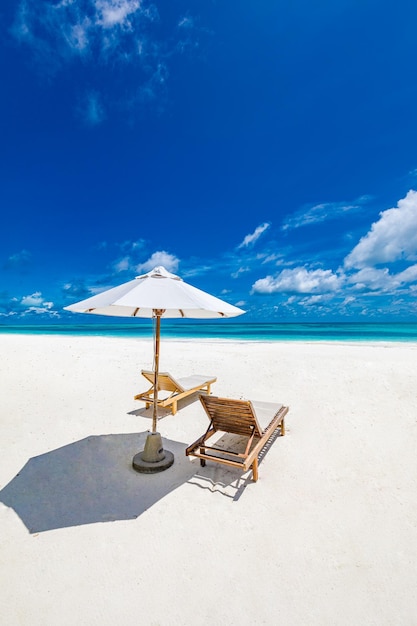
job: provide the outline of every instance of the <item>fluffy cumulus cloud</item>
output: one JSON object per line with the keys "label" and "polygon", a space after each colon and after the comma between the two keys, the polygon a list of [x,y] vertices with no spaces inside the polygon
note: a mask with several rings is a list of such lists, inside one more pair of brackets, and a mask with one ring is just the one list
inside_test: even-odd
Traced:
{"label": "fluffy cumulus cloud", "polygon": [[257,280],[252,287],[252,292],[260,294],[287,293],[314,294],[330,292],[334,292],[341,288],[344,283],[344,277],[334,273],[330,270],[316,269],[310,270],[304,267],[299,267],[291,269],[285,269],[275,276],[270,276]]}
{"label": "fluffy cumulus cloud", "polygon": [[238,249],[245,248],[249,247],[254,245],[265,231],[270,227],[270,223],[263,223],[257,227],[253,233],[246,235],[242,242],[239,244]]}
{"label": "fluffy cumulus cloud", "polygon": [[135,269],[139,273],[145,273],[151,271],[154,267],[161,266],[165,267],[169,271],[174,273],[177,272],[179,264],[179,260],[176,256],[169,253],[165,251],[158,251],[153,253],[149,259],[146,262],[138,264]]}
{"label": "fluffy cumulus cloud", "polygon": [[400,288],[407,287],[412,283],[417,281],[417,265],[413,265],[398,273],[390,273],[389,268],[383,268],[365,267],[358,271],[351,274],[347,279],[347,284],[353,285],[355,290],[364,290],[377,291],[381,293],[394,292]]}
{"label": "fluffy cumulus cloud", "polygon": [[21,299],[21,304],[26,307],[38,307],[42,305],[43,304],[43,300],[41,292],[37,291],[39,292],[34,292],[33,294],[25,296]]}
{"label": "fluffy cumulus cloud", "polygon": [[[314,306],[324,303],[323,295],[327,299],[344,298],[340,303],[342,307],[357,305],[365,297],[375,297],[384,295],[392,298],[402,294],[410,294],[417,281],[417,191],[411,190],[396,206],[380,213],[379,220],[373,224],[368,232],[345,258],[343,268],[334,269],[317,269],[306,266],[282,269],[279,273],[261,278],[252,285],[252,293],[263,294],[295,294],[299,304]],[[329,205],[316,205],[310,211],[287,222],[287,229],[324,220]],[[344,210],[351,210],[366,200],[364,196],[351,206],[345,206]],[[308,298],[298,299],[304,294],[308,294]],[[342,210],[342,203],[336,210]]]}
{"label": "fluffy cumulus cloud", "polygon": [[20,318],[24,318],[33,315],[39,315],[51,318],[59,318],[60,316],[58,311],[54,309],[54,303],[45,299],[40,291],[37,291],[19,298],[16,297],[8,298],[6,293],[0,294],[0,316],[9,318],[13,317],[17,319]]}
{"label": "fluffy cumulus cloud", "polygon": [[398,202],[397,207],[386,210],[380,213],[380,219],[372,225],[371,229],[359,242],[345,259],[345,268],[350,269],[360,269],[373,266],[392,263],[399,260],[406,260],[411,261],[417,259],[417,192],[411,189],[406,196]]}

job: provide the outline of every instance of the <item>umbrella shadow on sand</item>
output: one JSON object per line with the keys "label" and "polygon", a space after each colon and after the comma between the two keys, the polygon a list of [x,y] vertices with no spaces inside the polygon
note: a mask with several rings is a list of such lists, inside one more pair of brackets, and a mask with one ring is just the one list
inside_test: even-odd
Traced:
{"label": "umbrella shadow on sand", "polygon": [[[247,487],[254,484],[251,469],[244,473],[238,468],[223,466],[219,467],[219,464],[208,462],[203,471],[196,471],[188,481],[189,484],[209,491],[218,493],[231,499],[236,502],[244,493]],[[225,451],[230,450],[237,452],[244,452],[247,442],[247,437],[239,437],[226,433],[215,442],[217,448]],[[262,448],[258,456],[258,461],[260,466],[271,449],[274,442],[280,438],[280,432],[276,430]]]}
{"label": "umbrella shadow on sand", "polygon": [[0,492],[0,501],[14,510],[31,533],[100,522],[134,519],[173,490],[187,482],[194,476],[196,467],[185,455],[185,444],[170,440],[163,441],[175,457],[174,465],[167,471],[154,474],[141,474],[132,469],[132,460],[135,454],[143,448],[147,433],[138,433],[91,436],[30,459],[15,477]]}

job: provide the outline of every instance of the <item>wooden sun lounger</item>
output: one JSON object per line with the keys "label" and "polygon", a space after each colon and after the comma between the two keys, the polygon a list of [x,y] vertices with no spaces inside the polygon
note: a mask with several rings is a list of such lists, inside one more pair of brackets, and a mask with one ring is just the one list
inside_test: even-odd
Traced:
{"label": "wooden sun lounger", "polygon": [[[168,372],[160,372],[158,376],[158,407],[168,408],[169,407],[173,415],[177,413],[177,405],[178,401],[188,396],[200,391],[204,391],[209,395],[211,391],[211,386],[218,378],[201,375],[193,375],[180,378],[176,380]],[[151,387],[147,391],[135,395],[133,399],[144,401],[147,409],[153,403],[154,397],[154,372],[149,370],[142,370],[142,375],[151,383]],[[168,392],[168,396],[165,394],[160,394],[161,391]]]}
{"label": "wooden sun lounger", "polygon": [[[200,396],[200,400],[210,420],[209,426],[205,434],[186,449],[186,455],[200,458],[201,466],[205,465],[206,460],[218,462],[223,464],[240,468],[244,471],[252,468],[254,482],[258,480],[258,458],[261,451],[274,433],[279,427],[281,436],[285,435],[285,424],[284,419],[290,408],[281,404],[243,400],[236,400],[211,396]],[[242,452],[236,452],[216,447],[211,447],[206,444],[207,440],[218,431],[247,437],[246,449]]]}

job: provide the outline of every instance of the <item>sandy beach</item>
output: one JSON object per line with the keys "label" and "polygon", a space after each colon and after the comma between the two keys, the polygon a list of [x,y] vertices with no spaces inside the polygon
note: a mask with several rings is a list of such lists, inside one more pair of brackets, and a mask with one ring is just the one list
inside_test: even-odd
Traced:
{"label": "sandy beach", "polygon": [[159,425],[165,448],[175,453],[174,466],[158,475],[142,475],[131,469],[132,456],[141,450],[151,423],[151,412],[132,397],[148,387],[139,370],[152,367],[152,341],[148,339],[19,335],[0,335],[1,428],[0,449],[0,603],[3,623],[12,625],[67,626],[89,625],[158,626],[225,625],[348,626],[417,626],[417,344],[275,343],[161,340],[161,368],[179,377],[197,373],[218,376],[212,390],[214,395],[281,402],[290,406],[286,436],[275,439],[259,466],[259,480],[254,484],[251,474],[185,457],[184,448],[204,432],[209,422],[197,398],[184,401],[175,416],[161,410]]}

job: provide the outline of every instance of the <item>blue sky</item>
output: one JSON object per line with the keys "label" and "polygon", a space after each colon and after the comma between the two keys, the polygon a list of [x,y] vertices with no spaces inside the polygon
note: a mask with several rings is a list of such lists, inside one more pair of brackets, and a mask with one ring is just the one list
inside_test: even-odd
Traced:
{"label": "blue sky", "polygon": [[247,310],[246,321],[417,321],[417,72],[416,3],[361,0],[281,1],[203,0],[2,0],[0,11],[1,135],[0,324],[75,321],[63,306],[123,282],[160,264],[194,285]]}

